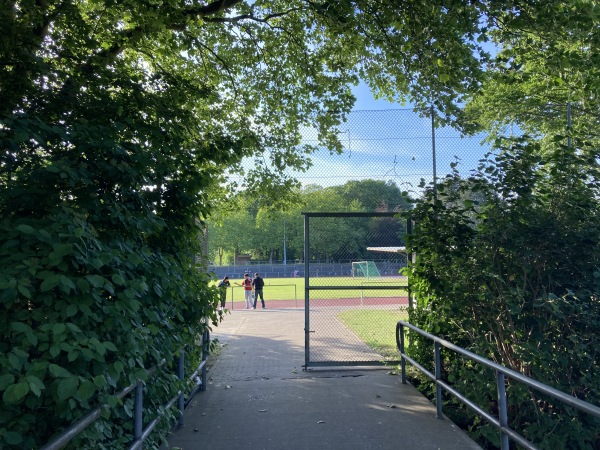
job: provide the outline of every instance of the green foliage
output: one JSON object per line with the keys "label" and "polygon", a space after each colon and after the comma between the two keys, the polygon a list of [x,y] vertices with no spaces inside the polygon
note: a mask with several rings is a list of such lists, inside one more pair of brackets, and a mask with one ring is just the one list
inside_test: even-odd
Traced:
{"label": "green foliage", "polygon": [[[599,99],[598,92],[600,76],[600,55],[596,50],[600,44],[600,16],[596,2],[586,0],[570,2],[551,0],[542,4],[523,4],[519,15],[508,12],[491,13],[500,20],[492,20],[489,36],[498,46],[498,52],[488,71],[480,93],[468,104],[466,114],[469,123],[478,125],[496,137],[505,133],[507,126],[516,134],[523,132],[539,136],[548,141],[554,140],[558,130],[565,130],[563,141],[566,145],[567,134],[583,141],[598,143],[596,128]],[[570,102],[572,106],[572,124],[569,130],[565,127],[567,119],[567,106]]]}
{"label": "green foliage", "polygon": [[[0,390],[5,406],[0,413],[0,447],[34,448],[100,403],[118,407],[111,422],[98,422],[72,445],[76,448],[124,447],[131,434],[131,402],[113,396],[119,389],[144,376],[143,370],[185,346],[193,346],[207,325],[201,318],[215,319],[216,294],[192,257],[200,254],[197,219],[206,220],[219,199],[241,188],[272,210],[296,199],[298,183],[284,174],[283,169],[305,170],[314,147],[299,147],[302,126],[317,129],[321,146],[339,152],[338,128],[354,101],[350,88],[361,76],[379,96],[412,101],[425,111],[432,100],[446,123],[457,119],[457,104],[478,88],[483,75],[478,38],[486,39],[483,18],[513,18],[518,29],[520,12],[513,3],[379,2],[229,1],[197,2],[129,0],[119,1],[8,1],[0,3],[0,272]],[[157,402],[148,406],[150,417],[175,385],[167,374],[147,384]],[[228,182],[227,174],[240,175],[239,161],[254,157],[257,165],[238,183]],[[335,246],[323,249],[325,257],[335,257]],[[327,196],[314,195],[313,201],[326,205]],[[342,210],[360,210],[357,202]]]}
{"label": "green foliage", "polygon": [[[409,93],[412,74],[405,76],[395,63],[387,64],[390,77],[382,77],[379,69],[386,60],[364,58],[384,42],[390,26],[358,35],[337,32],[345,16],[357,25],[373,24],[373,10],[361,7],[353,18],[354,4],[317,4],[302,2],[216,2],[212,3],[126,0],[122,2],[88,1],[6,1],[1,3],[0,70],[0,391],[4,406],[0,414],[0,448],[35,448],[99,404],[116,407],[72,444],[73,448],[123,448],[131,438],[131,399],[116,399],[118,390],[145,376],[144,370],[186,346],[193,346],[207,325],[201,318],[215,319],[216,296],[207,276],[200,273],[192,255],[200,255],[197,219],[206,219],[219,197],[241,187],[271,207],[287,204],[298,183],[282,175],[282,168],[306,169],[311,147],[299,148],[301,126],[317,129],[320,144],[335,152],[341,148],[336,130],[354,100],[350,90],[360,72],[389,94],[397,89],[389,83],[396,78],[403,97]],[[177,386],[169,375],[156,375],[148,385],[147,417],[155,417],[159,403]],[[446,27],[439,28],[440,37],[450,37],[455,55],[470,54],[462,39],[476,24],[468,20],[450,36]],[[228,171],[238,173],[240,160],[257,155],[256,166],[239,186],[225,181]],[[453,58],[452,66],[477,71],[476,58]],[[413,54],[422,53],[430,36],[420,35]],[[463,70],[452,77],[455,88],[462,88]],[[386,17],[388,26],[397,20],[395,13]],[[441,54],[442,48],[430,48],[429,53]],[[446,97],[450,104],[456,96],[450,91]],[[426,2],[414,9],[430,9]]]}
{"label": "green foliage", "polygon": [[[304,218],[301,212],[332,212],[397,211],[409,208],[411,200],[402,193],[396,184],[367,179],[360,181],[349,181],[343,185],[326,187],[310,185],[296,192],[297,201],[290,203],[284,211],[273,211],[271,206],[262,206],[254,213],[256,204],[243,197],[237,197],[232,201],[222,204],[221,210],[209,219],[209,244],[210,260],[223,265],[223,254],[250,253],[255,259],[264,260],[283,259],[284,223],[288,259],[302,259],[304,251]],[[403,243],[406,230],[403,222],[393,218],[376,218],[370,219],[344,218],[336,220],[335,228],[331,226],[331,221],[316,221],[311,225],[312,235],[311,253],[317,259],[334,259],[341,255],[345,258],[363,258],[365,251],[365,234],[369,236],[369,246],[395,246]]]}
{"label": "green foliage", "polygon": [[[466,181],[456,172],[438,186],[437,199],[431,189],[415,209],[416,233],[408,241],[419,257],[409,268],[413,291],[418,298],[417,307],[411,313],[411,322],[428,331],[542,382],[594,404],[600,401],[600,381],[595,370],[600,361],[596,339],[600,331],[599,274],[597,269],[600,241],[598,194],[600,174],[597,168],[588,164],[586,154],[590,149],[571,149],[556,143],[552,151],[541,157],[539,146],[525,139],[504,142],[495,159],[482,162],[479,172]],[[542,448],[573,448],[592,447],[597,439],[598,422],[584,415],[556,405],[539,394],[510,381],[507,387],[510,408],[509,417],[512,426]],[[459,358],[446,353],[444,364],[458,389],[486,409],[495,403],[495,390],[492,375],[467,366]],[[423,361],[431,362],[431,345],[411,335],[411,350]],[[497,436],[497,432],[486,424],[476,428],[480,436]]]}
{"label": "green foliage", "polygon": [[[168,252],[170,246],[159,248],[144,239],[121,235],[104,236],[79,214],[63,206],[43,219],[27,218],[3,222],[0,255],[3,269],[0,278],[1,303],[4,313],[0,319],[2,330],[0,366],[4,367],[0,386],[4,403],[0,424],[5,430],[20,434],[23,445],[28,448],[39,446],[61,425],[75,420],[85,410],[108,401],[113,393],[138,379],[141,368],[148,368],[192,340],[203,329],[199,320],[207,314],[207,301],[213,295],[190,263],[184,265],[177,255]],[[169,388],[168,379],[151,383],[153,390]],[[147,239],[157,236],[148,229]],[[127,217],[112,217],[127,222]]]}

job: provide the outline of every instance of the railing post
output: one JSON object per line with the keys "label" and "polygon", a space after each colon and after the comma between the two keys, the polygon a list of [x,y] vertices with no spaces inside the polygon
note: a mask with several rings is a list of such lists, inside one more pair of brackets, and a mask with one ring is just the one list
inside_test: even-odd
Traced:
{"label": "railing post", "polygon": [[507,400],[506,396],[505,379],[505,375],[501,372],[497,372],[497,384],[498,402],[499,420],[500,428],[501,450],[509,450],[509,437],[503,430],[503,428],[508,428]]}
{"label": "railing post", "polygon": [[138,442],[142,439],[143,429],[143,387],[142,382],[138,382],[135,389],[134,408],[134,442]]}
{"label": "railing post", "polygon": [[435,365],[436,391],[436,398],[437,416],[438,420],[443,418],[442,407],[442,388],[439,382],[441,379],[441,346],[436,340],[434,343]]}
{"label": "railing post", "polygon": [[404,332],[404,328],[402,324],[398,323],[396,327],[396,342],[400,353],[401,363],[401,376],[402,384],[407,384],[406,379],[406,362],[404,358],[405,349],[405,345],[404,338],[405,340]]}
{"label": "railing post", "polygon": [[[179,413],[178,426],[181,427],[184,425],[185,394],[183,388],[178,399],[178,405]],[[184,350],[182,348],[180,351],[178,363],[177,372],[178,378],[182,381],[184,380],[185,354]]]}

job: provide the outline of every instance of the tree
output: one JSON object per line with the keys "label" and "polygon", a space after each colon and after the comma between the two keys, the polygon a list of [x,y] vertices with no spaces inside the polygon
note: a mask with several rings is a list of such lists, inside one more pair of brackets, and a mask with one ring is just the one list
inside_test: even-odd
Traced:
{"label": "tree", "polygon": [[299,225],[301,225],[301,217],[298,212],[293,211],[281,212],[274,212],[264,208],[259,210],[256,219],[256,226],[254,232],[256,236],[254,241],[256,244],[255,252],[257,259],[273,261],[283,259],[283,242],[285,233],[286,245],[286,258],[293,259],[296,252],[294,251],[287,252],[287,248],[291,249],[288,242],[292,240],[291,237],[295,235]]}
{"label": "tree", "polygon": [[[409,210],[411,200],[406,193],[402,193],[396,184],[391,181],[369,180],[350,181],[339,187],[338,192],[349,201],[355,200],[361,203],[365,211],[390,212],[397,211],[399,212]],[[363,220],[368,228],[368,246],[396,246],[405,244],[406,227],[404,221],[400,221],[394,218],[387,218],[382,217]]]}
{"label": "tree", "polygon": [[349,201],[358,200],[366,211],[398,211],[410,208],[409,199],[404,195],[393,181],[386,181],[368,179],[358,181],[354,180],[348,181],[344,185],[337,187],[337,191]]}
{"label": "tree", "polygon": [[[482,164],[479,172],[469,180],[463,180],[455,173],[439,186],[437,201],[431,189],[411,214],[416,222],[416,233],[409,238],[409,247],[417,253],[417,262],[410,265],[411,284],[419,302],[410,315],[411,323],[542,382],[595,404],[600,397],[600,382],[592,373],[600,358],[594,342],[600,329],[598,295],[598,250],[600,243],[598,184],[576,176],[587,163],[584,154],[575,162],[569,159],[540,156],[540,145],[521,140],[504,147],[495,158]],[[593,447],[597,437],[592,417],[568,411],[518,384],[509,381],[507,388],[511,410],[510,426],[543,448],[572,448]],[[470,399],[482,404],[495,401],[497,393],[479,371],[473,371],[459,358],[449,355],[444,363],[450,374],[450,380]],[[476,428],[477,435],[497,443],[497,432],[486,424]],[[414,350],[423,362],[430,360],[430,344],[415,343]],[[482,201],[478,204],[469,199],[474,191]],[[592,169],[589,175],[598,181],[598,169]],[[536,414],[540,421],[533,425],[529,419]],[[462,421],[468,413],[461,409]]]}
{"label": "tree", "polygon": [[[480,91],[467,106],[468,122],[477,124],[494,138],[511,133],[518,135],[525,133],[547,141],[553,141],[558,133],[563,136],[563,143],[567,143],[567,134],[581,142],[597,142],[597,112],[600,100],[598,93],[600,55],[596,50],[600,43],[599,18],[596,5],[592,2],[582,1],[572,5],[561,1],[546,2],[542,14],[535,5],[522,5],[523,9],[519,15],[500,15],[493,20],[494,27],[489,34],[499,50],[493,63],[489,67]],[[568,127],[568,106],[572,107],[571,128]],[[594,146],[585,146],[589,150]]]}
{"label": "tree", "polygon": [[[490,65],[480,91],[467,106],[465,131],[473,125],[489,132],[496,148],[481,164],[479,172],[465,180],[456,172],[439,184],[437,199],[430,189],[412,213],[418,228],[408,245],[418,253],[417,262],[410,267],[411,281],[419,302],[411,317],[412,323],[554,387],[597,405],[600,395],[598,378],[590,375],[600,358],[593,343],[600,329],[598,305],[598,191],[599,187],[597,121],[599,74],[597,69],[600,17],[593,2],[550,2],[521,5],[519,13],[492,14],[490,35],[500,47],[494,63]],[[510,381],[506,387],[512,407],[510,425],[542,448],[592,448],[598,446],[597,420],[555,405]],[[481,379],[452,356],[443,362],[449,369],[449,380],[480,405],[495,401],[495,394]],[[470,424],[477,436],[497,445],[497,433],[475,418]],[[422,361],[428,361],[428,348],[415,341],[414,351]],[[569,104],[574,108],[570,125],[566,115]],[[537,415],[539,424],[532,425],[529,418]]]}
{"label": "tree", "polygon": [[[410,4],[390,2],[385,8],[364,2],[290,2],[284,7],[272,1],[246,2],[239,0],[185,4],[175,1],[158,4],[132,0],[117,5],[92,2],[5,3],[1,13],[6,32],[2,44],[2,117],[17,112],[35,111],[36,117],[51,124],[91,117],[109,119],[107,126],[122,126],[120,141],[136,141],[142,131],[131,126],[135,120],[157,130],[152,149],[162,141],[177,138],[188,147],[204,141],[208,149],[196,153],[197,164],[209,171],[217,166],[216,179],[225,167],[235,167],[241,157],[255,155],[259,170],[253,170],[238,185],[275,201],[295,183],[281,174],[284,167],[304,168],[309,162],[299,150],[299,124],[316,127],[322,143],[333,151],[341,149],[335,129],[354,102],[348,86],[356,83],[360,75],[381,95],[402,99],[409,95],[422,105],[435,101],[452,116],[452,102],[474,88],[482,70],[472,50],[478,48],[472,37],[477,31],[478,6],[448,8],[428,2]],[[26,158],[13,150],[2,161],[9,174],[14,172]],[[8,127],[16,135],[15,148],[27,141],[22,131],[29,125],[20,122]],[[282,187],[273,196],[273,185]]]}
{"label": "tree", "polygon": [[231,212],[221,221],[210,221],[209,234],[209,245],[213,248],[217,249],[217,255],[219,258],[219,264],[222,264],[222,258],[224,251],[232,256],[232,263],[236,264],[237,255],[243,252],[251,251],[254,247],[255,233],[254,234],[255,222],[254,217],[252,217],[244,204],[240,202],[238,208]]}

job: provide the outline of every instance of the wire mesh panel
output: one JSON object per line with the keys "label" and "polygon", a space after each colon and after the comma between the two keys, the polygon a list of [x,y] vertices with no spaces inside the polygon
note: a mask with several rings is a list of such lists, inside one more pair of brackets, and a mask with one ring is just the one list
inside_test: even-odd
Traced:
{"label": "wire mesh panel", "polygon": [[[449,126],[440,126],[435,116],[421,116],[407,108],[379,110],[353,110],[337,130],[341,146],[340,153],[319,142],[318,130],[311,128],[302,129],[300,148],[309,144],[313,149],[307,158],[311,163],[303,170],[285,169],[285,174],[299,180],[304,186],[309,185],[329,186],[342,185],[349,180],[379,180],[393,183],[417,197],[421,195],[420,180],[430,183],[437,177],[441,179],[452,172],[451,165],[458,162],[462,172],[467,173],[476,168],[480,159],[490,150],[489,144],[483,142],[486,135],[465,136]],[[246,172],[257,166],[256,158],[247,158],[243,163],[244,173],[240,173],[239,167],[233,167],[227,178],[243,187]],[[268,150],[261,162],[268,161],[270,154]],[[281,170],[267,164],[268,169],[277,172]],[[431,127],[435,123],[435,132]]]}
{"label": "wire mesh panel", "polygon": [[401,273],[407,262],[404,247],[407,221],[394,217],[395,213],[305,213],[305,329],[306,337],[305,366],[332,365],[368,365],[396,362],[398,358],[395,346],[395,323],[405,317],[408,302],[408,279]]}

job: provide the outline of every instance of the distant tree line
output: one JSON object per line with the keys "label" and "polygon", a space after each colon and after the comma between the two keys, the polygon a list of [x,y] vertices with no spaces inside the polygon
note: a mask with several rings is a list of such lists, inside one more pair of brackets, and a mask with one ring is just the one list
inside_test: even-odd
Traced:
{"label": "distant tree line", "polygon": [[[241,194],[226,209],[211,217],[208,222],[209,261],[216,265],[235,264],[239,254],[249,255],[255,260],[274,262],[284,259],[284,239],[286,259],[303,261],[304,257],[304,217],[301,212],[379,212],[408,211],[411,206],[411,201],[406,192],[402,192],[395,183],[369,179],[358,181],[349,181],[343,185],[325,187],[310,185],[298,189],[297,194],[299,201],[285,210],[274,210],[247,199]],[[397,218],[329,218],[311,221],[310,258],[325,261],[334,261],[342,259],[361,259],[366,257],[366,246],[392,246],[403,245],[406,231],[405,221]]]}

